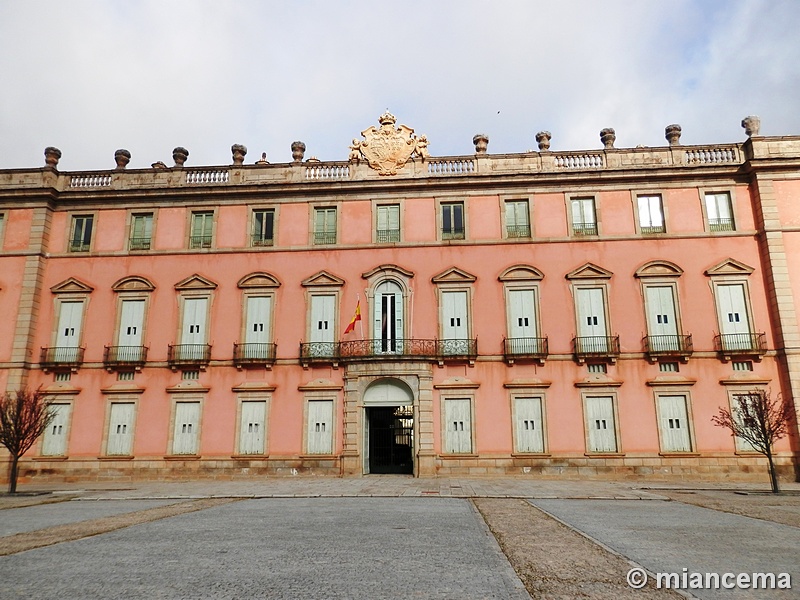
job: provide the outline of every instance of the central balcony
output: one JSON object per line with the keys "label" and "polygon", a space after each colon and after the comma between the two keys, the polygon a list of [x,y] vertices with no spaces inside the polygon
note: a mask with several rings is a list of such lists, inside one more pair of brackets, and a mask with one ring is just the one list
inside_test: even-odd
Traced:
{"label": "central balcony", "polygon": [[265,366],[269,368],[274,364],[276,356],[276,344],[272,343],[234,343],[233,354],[234,365],[240,369],[246,366]]}
{"label": "central balcony", "polygon": [[146,362],[148,348],[143,346],[105,346],[104,351],[103,362],[107,370],[131,368],[139,371]]}
{"label": "central balcony", "polygon": [[672,335],[666,335],[644,336],[643,341],[644,350],[647,355],[649,360],[654,361],[659,357],[663,357],[667,358],[674,357],[686,362],[693,351],[693,343],[691,334],[676,334]]}
{"label": "central balcony", "polygon": [[168,364],[174,370],[180,367],[193,368],[204,370],[210,361],[211,345],[207,344],[180,344],[178,345],[169,345],[168,350]]}
{"label": "central balcony", "polygon": [[300,343],[300,360],[304,367],[314,364],[331,364],[337,367],[339,362],[352,362],[374,360],[412,360],[416,359],[435,360],[441,364],[448,361],[468,361],[471,365],[477,357],[477,339],[449,339],[445,340],[433,339],[365,339],[340,342],[318,342]]}
{"label": "central balcony", "polygon": [[548,337],[535,337],[531,338],[505,338],[503,341],[503,352],[506,362],[510,365],[517,361],[533,361],[543,365],[549,351],[548,342]]}
{"label": "central balcony", "polygon": [[582,363],[592,359],[599,359],[615,363],[620,353],[619,335],[615,336],[578,336],[573,338],[573,351],[575,359],[578,363]]}
{"label": "central balcony", "polygon": [[83,364],[85,347],[42,347],[40,354],[40,365],[46,371],[48,370],[59,369],[75,371]]}

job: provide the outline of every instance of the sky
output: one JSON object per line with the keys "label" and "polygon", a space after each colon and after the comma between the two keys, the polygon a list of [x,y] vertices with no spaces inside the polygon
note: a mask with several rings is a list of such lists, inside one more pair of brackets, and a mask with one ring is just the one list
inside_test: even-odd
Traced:
{"label": "sky", "polygon": [[55,146],[62,150],[61,171],[113,169],[115,149],[124,148],[133,154],[128,168],[146,168],[158,160],[172,166],[172,148],[182,146],[189,150],[188,166],[231,164],[231,144],[244,144],[248,149],[246,163],[256,162],[264,151],[271,163],[291,162],[291,143],[297,139],[307,144],[306,156],[326,161],[347,160],[349,144],[387,109],[402,123],[427,136],[431,157],[473,154],[473,135],[489,135],[489,153],[515,153],[536,149],[536,132],[551,131],[553,151],[601,149],[599,130],[610,126],[616,130],[616,147],[663,146],[665,125],[681,124],[683,145],[743,142],[742,117],[760,115],[762,135],[800,135],[800,4],[797,0],[545,1],[521,0],[289,1],[76,0],[0,1],[0,169],[42,167],[44,147]]}

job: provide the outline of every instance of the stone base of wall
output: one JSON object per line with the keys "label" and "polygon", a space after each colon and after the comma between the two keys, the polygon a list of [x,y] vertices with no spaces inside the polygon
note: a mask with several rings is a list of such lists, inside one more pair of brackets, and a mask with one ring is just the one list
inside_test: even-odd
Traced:
{"label": "stone base of wall", "polygon": [[[433,477],[496,476],[517,476],[548,479],[649,480],[664,482],[686,480],[716,482],[768,482],[767,458],[752,455],[688,456],[613,456],[597,457],[579,456],[557,457],[527,456],[461,456],[433,456]],[[265,477],[324,476],[342,477],[343,470],[342,457],[335,456],[323,458],[266,458],[249,460],[212,458],[178,459],[171,458],[97,459],[23,459],[20,464],[20,484],[70,482],[186,481],[207,479],[232,480]],[[782,455],[775,458],[780,480],[788,482],[798,480],[796,465],[800,456]],[[8,461],[0,461],[0,483],[8,483]]]}

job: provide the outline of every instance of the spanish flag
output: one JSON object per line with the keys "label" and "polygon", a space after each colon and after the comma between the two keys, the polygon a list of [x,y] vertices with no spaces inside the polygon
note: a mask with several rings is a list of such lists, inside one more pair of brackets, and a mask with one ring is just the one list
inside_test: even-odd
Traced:
{"label": "spanish flag", "polygon": [[354,330],[356,322],[361,320],[360,300],[359,300],[353,317],[344,332],[346,334]]}

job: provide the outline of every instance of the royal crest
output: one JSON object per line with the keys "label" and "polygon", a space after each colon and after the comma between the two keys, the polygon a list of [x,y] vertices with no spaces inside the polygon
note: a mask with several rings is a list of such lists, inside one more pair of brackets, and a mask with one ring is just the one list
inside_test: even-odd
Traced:
{"label": "royal crest", "polygon": [[414,130],[404,125],[394,126],[397,118],[387,111],[379,117],[380,128],[370,127],[360,133],[365,139],[361,141],[354,139],[350,149],[349,162],[359,162],[362,158],[367,161],[370,167],[378,171],[380,175],[395,175],[407,162],[414,154],[423,159],[429,156],[427,149],[428,142],[426,136],[422,135],[418,137],[413,136]]}

